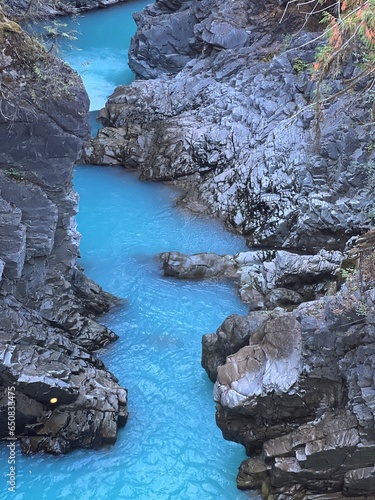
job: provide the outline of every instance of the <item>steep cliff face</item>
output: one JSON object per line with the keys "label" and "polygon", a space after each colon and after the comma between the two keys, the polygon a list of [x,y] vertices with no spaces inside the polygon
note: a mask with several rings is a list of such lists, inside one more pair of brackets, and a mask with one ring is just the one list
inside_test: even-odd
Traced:
{"label": "steep cliff face", "polygon": [[[73,166],[89,133],[88,116],[88,97],[78,76],[62,62],[49,55],[22,30],[19,25],[5,17],[0,9],[0,297],[0,329],[1,397],[0,420],[6,423],[7,386],[15,386],[17,406],[17,433],[21,438],[25,450],[66,451],[72,447],[96,445],[116,438],[117,424],[126,421],[126,392],[89,351],[105,345],[116,338],[115,334],[95,321],[94,315],[106,311],[114,299],[84,275],[77,265],[80,237],[76,229],[77,196],[72,187]],[[1,425],[2,437],[7,435],[7,425]]]}
{"label": "steep cliff face", "polygon": [[[106,127],[86,150],[86,162],[118,164],[139,169],[143,178],[157,180],[175,180],[187,190],[184,201],[192,210],[205,210],[220,216],[232,227],[248,236],[250,244],[274,245],[311,251],[342,248],[348,237],[370,226],[366,214],[370,202],[366,166],[374,159],[374,132],[371,124],[372,102],[360,93],[347,95],[326,103],[318,125],[313,107],[309,107],[315,91],[309,73],[301,70],[314,60],[316,42],[299,48],[315,37],[305,31],[293,39],[290,31],[297,25],[294,14],[279,24],[282,12],[273,2],[200,2],[191,0],[184,2],[157,2],[136,17],[140,28],[133,41],[129,63],[141,77],[153,79],[135,82],[129,87],[118,87],[99,116]],[[339,91],[357,70],[349,64],[339,79],[330,81],[328,93]]]}

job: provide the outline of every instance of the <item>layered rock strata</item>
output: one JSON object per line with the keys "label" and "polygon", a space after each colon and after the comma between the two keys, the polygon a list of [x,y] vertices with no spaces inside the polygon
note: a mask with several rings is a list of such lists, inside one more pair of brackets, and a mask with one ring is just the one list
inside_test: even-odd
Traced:
{"label": "layered rock strata", "polygon": [[7,421],[8,387],[16,394],[16,433],[25,452],[41,450],[58,453],[80,446],[89,447],[115,441],[118,427],[126,422],[126,392],[90,351],[103,347],[116,338],[115,334],[95,320],[95,316],[108,310],[116,299],[86,277],[77,265],[80,236],[76,228],[77,196],[72,187],[73,166],[89,133],[88,116],[88,97],[78,76],[64,64],[48,54],[23,31],[19,25],[5,17],[0,9],[0,320],[0,407],[1,437],[8,437]]}

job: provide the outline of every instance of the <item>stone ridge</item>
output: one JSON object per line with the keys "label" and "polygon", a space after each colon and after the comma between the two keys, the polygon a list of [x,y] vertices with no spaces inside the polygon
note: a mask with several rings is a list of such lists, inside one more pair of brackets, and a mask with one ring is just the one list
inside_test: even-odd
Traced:
{"label": "stone ridge", "polygon": [[[100,114],[100,121],[106,126],[86,148],[85,161],[96,164],[114,164],[139,169],[142,179],[171,180],[185,188],[186,193],[181,202],[193,210],[210,212],[223,218],[229,226],[247,236],[250,245],[266,245],[315,252],[323,248],[330,250],[342,249],[349,237],[370,228],[368,212],[373,199],[367,183],[369,165],[375,160],[374,129],[370,126],[372,105],[361,92],[343,95],[324,105],[323,116],[318,125],[315,111],[310,105],[316,88],[308,71],[301,70],[313,61],[317,44],[311,43],[316,34],[301,32],[293,39],[291,30],[296,26],[295,15],[278,24],[282,11],[274,2],[237,2],[188,0],[183,2],[159,1],[136,16],[139,28],[130,50],[130,64],[141,78],[129,86],[117,88]],[[348,63],[339,77],[325,86],[331,94],[341,90],[356,72],[355,66]]]}
{"label": "stone ridge", "polygon": [[77,447],[91,447],[116,440],[118,426],[125,424],[127,415],[125,390],[90,351],[106,345],[117,337],[113,332],[96,322],[95,315],[105,312],[116,299],[86,277],[77,265],[80,237],[76,228],[77,196],[72,187],[73,167],[89,134],[88,114],[89,100],[78,75],[60,61],[48,54],[23,31],[18,24],[5,17],[0,8],[0,385],[0,437],[7,437],[7,387],[14,387],[16,403],[16,432],[26,453],[41,450],[59,454]]}

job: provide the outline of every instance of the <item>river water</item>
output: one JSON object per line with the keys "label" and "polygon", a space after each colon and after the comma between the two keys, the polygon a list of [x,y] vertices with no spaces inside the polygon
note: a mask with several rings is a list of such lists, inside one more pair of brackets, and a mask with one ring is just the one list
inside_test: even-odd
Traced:
{"label": "river water", "polygon": [[[107,290],[125,299],[125,305],[106,316],[103,321],[120,335],[120,339],[98,355],[129,391],[129,420],[127,426],[121,430],[116,445],[99,450],[77,450],[65,456],[17,456],[17,493],[6,493],[4,471],[0,497],[18,500],[47,500],[58,499],[81,500],[239,500],[249,497],[236,489],[235,482],[238,467],[245,454],[240,445],[223,440],[215,422],[211,383],[200,365],[202,334],[214,331],[230,313],[245,314],[247,309],[239,300],[231,283],[216,281],[180,281],[162,276],[157,254],[163,251],[234,253],[246,249],[243,239],[224,230],[218,221],[193,215],[174,206],[178,192],[162,184],[140,182],[135,174],[118,168],[78,166],[75,175],[75,187],[80,196],[79,229],[82,234],[81,264],[89,275]],[[126,64],[129,39],[135,28],[130,14],[147,4],[140,1],[85,15],[73,22],[72,28],[82,32],[73,44],[83,50],[65,47],[63,56],[82,74],[92,101],[92,110],[103,105],[106,97],[117,83],[130,83],[132,76]],[[0,455],[1,463],[5,465],[7,454],[3,448]]]}

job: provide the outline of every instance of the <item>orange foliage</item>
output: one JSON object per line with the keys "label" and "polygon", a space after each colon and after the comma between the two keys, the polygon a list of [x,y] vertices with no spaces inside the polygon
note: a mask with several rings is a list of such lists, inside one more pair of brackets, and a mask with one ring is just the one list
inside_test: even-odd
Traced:
{"label": "orange foliage", "polygon": [[[340,7],[341,15],[337,18],[327,11],[324,18],[327,22],[326,35],[329,45],[318,54],[314,67],[315,76],[321,72],[325,73],[330,70],[332,62],[338,58],[342,61],[345,55],[352,53],[354,47],[361,46],[361,51],[367,64],[374,66],[375,58],[375,0],[342,0]],[[329,2],[324,0],[324,4]]]}

